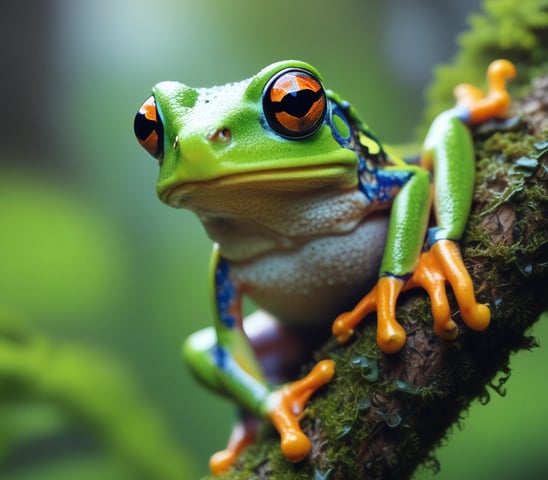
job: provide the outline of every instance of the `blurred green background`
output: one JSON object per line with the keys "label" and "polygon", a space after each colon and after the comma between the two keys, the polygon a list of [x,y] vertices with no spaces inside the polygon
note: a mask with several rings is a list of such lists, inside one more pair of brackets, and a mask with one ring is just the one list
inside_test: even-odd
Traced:
{"label": "blurred green background", "polygon": [[[247,78],[272,61],[297,57],[318,66],[328,85],[353,103],[381,137],[397,143],[414,140],[415,127],[421,116],[423,90],[436,63],[449,61],[455,51],[454,36],[465,28],[465,15],[479,8],[474,0],[351,0],[300,2],[294,1],[130,0],[21,0],[0,5],[0,34],[2,107],[0,121],[0,419],[0,479],[141,478],[196,478],[206,471],[208,455],[225,445],[234,414],[232,406],[194,384],[179,358],[179,345],[186,335],[210,323],[206,270],[211,244],[192,214],[163,206],[155,196],[156,164],[133,139],[133,115],[156,81],[171,79],[201,87]],[[547,473],[548,382],[542,367],[548,361],[546,348],[514,357],[506,398],[494,397],[487,407],[476,405],[438,454],[443,469],[436,478],[540,478]],[[546,320],[533,331],[542,344],[548,339]],[[429,479],[432,473],[422,471],[416,478]]]}

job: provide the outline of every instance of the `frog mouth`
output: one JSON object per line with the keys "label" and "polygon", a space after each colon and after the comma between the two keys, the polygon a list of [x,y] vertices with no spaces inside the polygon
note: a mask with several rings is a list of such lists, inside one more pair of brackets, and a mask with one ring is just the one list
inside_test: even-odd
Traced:
{"label": "frog mouth", "polygon": [[195,181],[185,181],[175,182],[158,189],[159,196],[162,201],[171,205],[183,208],[203,196],[211,197],[217,194],[223,196],[227,194],[241,195],[252,191],[279,193],[295,193],[329,188],[338,189],[346,189],[354,187],[357,182],[357,172],[346,163],[334,163],[321,166],[283,168],[234,173],[214,178]]}

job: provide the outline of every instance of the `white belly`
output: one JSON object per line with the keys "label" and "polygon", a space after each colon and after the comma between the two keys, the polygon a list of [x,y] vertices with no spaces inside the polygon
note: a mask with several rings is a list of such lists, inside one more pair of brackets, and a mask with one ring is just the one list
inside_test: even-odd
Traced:
{"label": "white belly", "polygon": [[386,213],[381,213],[370,216],[351,232],[323,237],[311,240],[297,249],[266,254],[249,262],[232,262],[231,275],[242,287],[243,293],[253,299],[257,305],[271,313],[284,323],[306,326],[328,324],[333,321],[338,314],[352,307],[373,285],[377,277],[386,239],[388,220]]}

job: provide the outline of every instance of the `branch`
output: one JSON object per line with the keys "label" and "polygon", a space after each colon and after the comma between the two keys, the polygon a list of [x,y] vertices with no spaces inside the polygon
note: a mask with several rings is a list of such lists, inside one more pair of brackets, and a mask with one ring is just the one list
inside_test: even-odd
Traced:
{"label": "branch", "polygon": [[301,423],[314,444],[310,458],[297,465],[290,464],[281,456],[277,435],[268,429],[258,444],[249,448],[235,468],[221,478],[230,479],[268,478],[391,479],[409,478],[419,465],[427,461],[434,462],[432,452],[474,399],[488,400],[488,386],[500,391],[509,375],[508,361],[512,352],[533,347],[536,342],[525,334],[548,304],[545,288],[548,275],[548,142],[545,129],[548,124],[548,76],[536,81],[529,96],[516,104],[522,120],[483,126],[475,132],[478,171],[474,206],[462,245],[466,264],[473,278],[479,300],[491,304],[493,322],[485,332],[474,332],[467,329],[454,309],[454,319],[461,329],[456,341],[443,341],[433,334],[429,301],[423,291],[408,292],[399,306],[398,316],[408,333],[407,345],[396,355],[383,355],[376,346],[374,317],[365,321],[352,342],[341,347],[331,340],[316,355],[316,359],[332,357],[337,363],[336,378],[313,399]]}

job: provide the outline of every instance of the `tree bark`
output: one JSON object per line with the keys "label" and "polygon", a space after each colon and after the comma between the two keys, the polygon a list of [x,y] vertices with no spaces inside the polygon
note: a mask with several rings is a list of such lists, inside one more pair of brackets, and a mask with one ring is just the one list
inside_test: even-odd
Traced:
{"label": "tree bark", "polygon": [[526,332],[548,305],[546,290],[548,271],[548,133],[548,76],[535,80],[529,96],[513,104],[519,117],[503,122],[485,124],[474,132],[478,168],[474,204],[462,245],[465,262],[472,276],[479,300],[490,304],[492,313],[491,325],[485,332],[473,332],[465,327],[453,302],[453,317],[461,329],[456,341],[441,341],[433,332],[429,301],[423,291],[417,290],[405,294],[399,304],[398,317],[408,333],[407,345],[397,355],[383,355],[376,345],[374,316],[363,321],[353,341],[340,347],[331,339],[316,355],[316,359],[333,358],[337,366],[335,379],[314,397],[306,411],[302,426],[313,442],[313,450],[308,460],[293,466],[280,455],[277,435],[269,428],[257,444],[249,448],[231,471],[221,478],[232,479],[374,479],[408,479],[419,465],[429,461],[435,462],[432,451],[475,398],[488,399],[488,385],[496,390],[502,388],[509,374],[508,362],[510,353],[535,346],[535,342]]}

